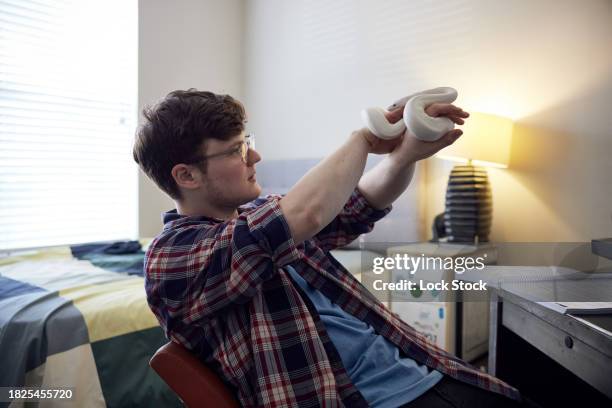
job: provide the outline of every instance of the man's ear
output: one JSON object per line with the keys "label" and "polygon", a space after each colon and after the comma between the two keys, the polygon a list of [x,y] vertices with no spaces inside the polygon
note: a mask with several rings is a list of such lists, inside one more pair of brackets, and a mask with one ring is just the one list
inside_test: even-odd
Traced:
{"label": "man's ear", "polygon": [[201,176],[200,172],[195,168],[197,167],[184,164],[177,164],[172,168],[171,173],[177,185],[180,187],[191,190],[196,189],[200,187],[202,183]]}

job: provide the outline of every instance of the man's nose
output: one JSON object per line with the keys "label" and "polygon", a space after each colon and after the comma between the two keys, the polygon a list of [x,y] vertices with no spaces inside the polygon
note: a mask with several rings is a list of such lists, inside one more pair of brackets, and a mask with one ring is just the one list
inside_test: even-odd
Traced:
{"label": "man's nose", "polygon": [[257,151],[253,149],[249,149],[247,153],[247,164],[250,165],[254,164],[260,161],[261,160],[261,156],[260,155]]}

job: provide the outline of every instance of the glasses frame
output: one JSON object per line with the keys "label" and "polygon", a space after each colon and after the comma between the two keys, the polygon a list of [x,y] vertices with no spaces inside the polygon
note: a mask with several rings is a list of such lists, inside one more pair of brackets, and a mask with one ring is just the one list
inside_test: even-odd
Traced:
{"label": "glasses frame", "polygon": [[196,159],[193,163],[198,163],[214,158],[225,156],[230,156],[240,151],[242,160],[245,164],[247,162],[248,152],[255,149],[255,136],[252,132],[245,135],[245,139],[241,142],[239,146],[232,148],[228,150],[201,157],[202,158]]}

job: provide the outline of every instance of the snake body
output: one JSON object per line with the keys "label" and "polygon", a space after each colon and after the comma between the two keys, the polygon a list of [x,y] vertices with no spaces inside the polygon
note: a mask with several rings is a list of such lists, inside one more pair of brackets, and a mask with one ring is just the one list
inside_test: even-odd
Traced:
{"label": "snake body", "polygon": [[[396,101],[385,110],[379,107],[373,107],[362,110],[361,115],[365,126],[376,136],[383,139],[392,139],[401,135],[407,129],[419,139],[426,141],[435,141],[454,128],[453,121],[445,117],[432,117],[425,112],[425,108],[432,103],[452,103],[457,97],[457,91],[450,87],[438,87],[407,96]],[[390,123],[385,117],[385,113],[404,105],[403,118],[395,123]]]}

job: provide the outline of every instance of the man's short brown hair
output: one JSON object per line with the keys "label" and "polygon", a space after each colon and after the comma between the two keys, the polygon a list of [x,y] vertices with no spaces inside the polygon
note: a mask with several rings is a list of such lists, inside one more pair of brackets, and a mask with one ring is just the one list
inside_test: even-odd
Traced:
{"label": "man's short brown hair", "polygon": [[201,157],[201,149],[208,139],[228,140],[244,131],[245,109],[240,102],[228,95],[218,95],[211,92],[201,91],[192,88],[187,90],[178,90],[171,92],[157,104],[143,108],[144,120],[137,129],[133,151],[133,157],[143,171],[165,192],[174,199],[181,199],[180,191],[171,174],[171,169],[178,163],[196,163]]}

